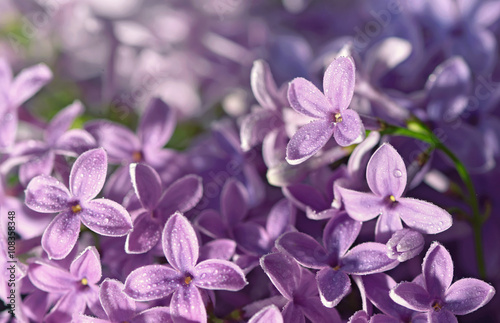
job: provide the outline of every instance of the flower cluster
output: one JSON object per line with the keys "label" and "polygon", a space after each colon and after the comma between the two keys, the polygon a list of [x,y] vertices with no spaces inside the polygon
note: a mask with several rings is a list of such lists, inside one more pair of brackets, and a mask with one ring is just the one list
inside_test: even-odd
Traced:
{"label": "flower cluster", "polygon": [[0,277],[1,322],[91,322],[310,323],[500,322],[498,303],[500,215],[498,181],[500,170],[500,93],[499,80],[500,3],[495,0],[393,0],[340,2],[297,0],[267,1],[210,0],[192,1],[129,0],[123,1],[6,1],[0,3],[0,262],[2,266]]}

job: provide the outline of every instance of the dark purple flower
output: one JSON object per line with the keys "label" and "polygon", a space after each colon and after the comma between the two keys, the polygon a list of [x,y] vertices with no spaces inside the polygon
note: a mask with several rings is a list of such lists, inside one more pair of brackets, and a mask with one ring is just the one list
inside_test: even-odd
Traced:
{"label": "dark purple flower", "polygon": [[341,212],[327,223],[323,233],[323,247],[311,237],[301,232],[294,232],[286,233],[277,240],[276,247],[291,256],[301,265],[309,268],[320,269],[317,273],[316,278],[317,284],[323,304],[328,307],[335,307],[350,291],[351,284],[348,274],[364,275],[382,272],[394,268],[400,263],[396,260],[391,259],[387,256],[386,246],[380,243],[368,242],[358,245],[348,251],[358,235],[363,223],[353,220],[345,212]]}
{"label": "dark purple flower", "polygon": [[337,143],[342,146],[348,146],[356,142],[356,140],[364,135],[364,128],[357,112],[348,109],[353,95],[355,82],[355,67],[352,58],[340,57],[331,63],[325,73],[323,82],[324,94],[319,91],[310,81],[302,78],[296,78],[289,84],[288,97],[289,103],[294,110],[315,120],[299,129],[292,137],[287,147],[287,161],[291,164],[299,164],[312,156],[324,146],[333,135]]}
{"label": "dark purple flower", "polygon": [[375,239],[379,242],[387,242],[393,233],[403,228],[401,219],[410,227],[423,233],[434,234],[447,230],[452,224],[452,218],[450,214],[441,208],[425,201],[401,197],[406,187],[407,178],[406,167],[401,157],[391,145],[383,144],[373,155],[367,165],[366,178],[372,193],[366,193],[338,187],[347,213],[353,218],[359,221],[368,221],[378,216],[375,232]]}
{"label": "dark purple flower", "polygon": [[427,313],[427,318],[430,323],[452,322],[458,322],[455,315],[465,315],[475,311],[489,302],[495,294],[495,289],[490,285],[480,280],[472,278],[464,278],[459,280],[452,284],[453,276],[453,262],[449,253],[440,243],[434,242],[429,249],[422,264],[422,278],[420,282],[403,282],[399,284],[391,290],[390,296],[396,303],[415,311]]}
{"label": "dark purple flower", "polygon": [[102,188],[106,179],[107,163],[107,155],[103,148],[98,148],[83,153],[75,162],[71,170],[69,190],[55,178],[44,175],[37,176],[29,183],[26,192],[26,205],[37,212],[46,213],[60,212],[47,227],[42,237],[42,246],[50,258],[59,259],[65,258],[75,245],[79,235],[81,222],[90,229],[99,234],[107,236],[123,236],[130,232],[132,225],[129,213],[119,204],[107,199],[94,199]]}
{"label": "dark purple flower", "polygon": [[229,261],[214,259],[206,260],[196,264],[199,257],[199,248],[198,239],[194,230],[190,223],[182,214],[177,212],[167,222],[163,231],[163,250],[166,258],[172,267],[164,265],[151,265],[139,268],[132,272],[128,277],[125,283],[125,293],[136,300],[141,301],[160,299],[173,293],[170,305],[170,311],[174,322],[184,322],[188,320],[200,322],[207,322],[207,316],[204,304],[199,289],[236,291],[241,289],[247,284],[245,276],[239,267]]}

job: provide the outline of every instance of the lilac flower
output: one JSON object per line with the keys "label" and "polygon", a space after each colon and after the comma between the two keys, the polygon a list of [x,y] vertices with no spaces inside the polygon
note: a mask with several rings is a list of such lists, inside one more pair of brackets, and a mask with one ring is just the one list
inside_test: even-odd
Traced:
{"label": "lilac flower", "polygon": [[178,180],[171,185],[164,191],[162,191],[162,185],[160,177],[153,168],[144,164],[130,164],[130,172],[134,189],[144,210],[134,220],[134,228],[127,237],[125,248],[128,253],[143,253],[152,249],[160,239],[161,231],[170,216],[177,211],[184,213],[190,210],[197,204],[201,197],[203,192],[201,178],[195,175],[188,175]]}
{"label": "lilac flower", "polygon": [[126,280],[124,292],[135,300],[142,301],[160,299],[173,293],[170,305],[170,311],[174,322],[184,322],[188,320],[199,322],[207,322],[207,315],[199,289],[215,290],[219,289],[233,291],[241,290],[247,283],[244,275],[240,268],[229,261],[214,259],[206,260],[196,264],[199,257],[199,245],[195,231],[187,219],[180,213],[176,212],[167,222],[163,231],[163,238],[162,243],[165,256],[172,267],[164,265],[151,265],[139,268],[132,272]]}
{"label": "lilac flower", "polygon": [[447,230],[452,224],[452,219],[450,214],[444,210],[428,202],[410,198],[402,198],[406,186],[407,178],[406,167],[401,157],[391,145],[383,144],[373,155],[368,163],[366,174],[368,185],[373,193],[366,193],[338,187],[347,213],[353,218],[359,221],[367,221],[379,216],[375,231],[375,239],[379,242],[387,242],[393,233],[403,228],[401,219],[410,227],[423,233],[434,234]]}
{"label": "lilac flower", "polygon": [[287,301],[282,310],[283,321],[293,323],[305,322],[305,316],[313,323],[321,323],[325,322],[340,323],[341,319],[336,309],[324,307],[318,296],[318,291],[314,283],[314,275],[306,269],[302,268],[290,257],[281,253],[271,253],[261,258],[260,262],[263,269],[269,277],[274,285]]}
{"label": "lilac flower", "polygon": [[53,294],[57,294],[61,297],[54,307],[44,318],[44,322],[69,322],[73,313],[83,313],[88,306],[98,316],[102,311],[98,298],[98,288],[97,284],[101,277],[101,267],[99,254],[94,247],[88,247],[77,257],[72,261],[69,271],[45,261],[37,261],[29,266],[28,275],[31,282],[38,288],[43,291]]}
{"label": "lilac flower", "polygon": [[308,159],[324,146],[333,135],[337,143],[342,146],[348,146],[354,143],[364,132],[364,128],[358,114],[352,110],[348,110],[353,94],[355,82],[355,67],[352,58],[340,57],[333,61],[325,72],[323,81],[324,95],[311,82],[302,78],[296,78],[289,84],[288,99],[291,106],[297,112],[316,119],[298,130],[293,136],[287,147],[287,161],[291,164],[299,164]]}
{"label": "lilac flower", "polygon": [[75,129],[67,131],[73,122],[75,118],[83,112],[83,107],[80,102],[76,101],[62,110],[52,119],[45,130],[44,137],[45,141],[38,141],[30,140],[18,143],[13,152],[13,156],[28,156],[29,159],[22,164],[19,169],[19,174],[20,182],[26,186],[31,179],[38,175],[50,175],[54,166],[56,154],[75,157],[96,145],[93,137],[85,131],[80,129]]}
{"label": "lilac flower", "polygon": [[439,242],[434,242],[429,249],[422,264],[422,278],[420,282],[402,282],[390,291],[390,297],[397,303],[412,310],[427,313],[427,318],[430,323],[446,322],[458,322],[455,315],[465,315],[474,311],[488,303],[495,294],[495,289],[490,285],[480,280],[472,278],[467,278],[461,279],[452,284],[453,276],[453,263],[449,253]]}
{"label": "lilac flower", "polygon": [[139,313],[136,313],[136,303],[126,295],[123,291],[124,286],[121,282],[107,278],[101,283],[99,291],[99,298],[106,316],[98,318],[98,319],[81,314],[74,315],[73,319],[80,323],[111,323],[128,322],[132,323],[149,322],[160,322],[171,323],[172,321],[168,307],[156,307],[148,309]]}
{"label": "lilac flower", "polygon": [[0,149],[8,148],[14,143],[16,134],[18,121],[17,108],[36,93],[40,88],[50,81],[52,74],[48,67],[42,63],[23,70],[13,79],[11,68],[6,60],[2,58],[0,61]]}
{"label": "lilac flower", "polygon": [[347,251],[358,236],[362,223],[352,219],[343,211],[328,222],[323,233],[323,243],[324,247],[311,237],[301,232],[292,232],[284,234],[276,243],[277,248],[293,257],[302,266],[319,270],[316,276],[317,284],[323,304],[328,307],[334,307],[349,293],[351,285],[348,274],[364,275],[382,272],[396,267],[400,262],[390,259],[386,254],[386,246],[379,243],[369,242],[361,244]]}
{"label": "lilac flower", "polygon": [[96,233],[107,236],[122,236],[127,234],[132,228],[130,216],[126,210],[116,202],[105,199],[94,199],[103,187],[106,176],[107,164],[107,155],[103,148],[98,148],[83,153],[75,162],[71,170],[69,190],[55,178],[44,175],[37,176],[29,183],[26,192],[26,205],[37,212],[46,213],[60,212],[47,227],[42,237],[42,246],[50,258],[59,259],[65,258],[76,243],[80,230],[80,222]]}

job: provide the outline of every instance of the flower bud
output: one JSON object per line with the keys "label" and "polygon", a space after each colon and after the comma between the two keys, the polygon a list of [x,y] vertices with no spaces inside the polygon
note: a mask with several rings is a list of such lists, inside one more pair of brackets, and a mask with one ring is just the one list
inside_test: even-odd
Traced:
{"label": "flower bud", "polygon": [[388,257],[392,259],[396,259],[401,262],[406,261],[414,257],[420,253],[423,249],[424,245],[424,240],[423,236],[419,232],[409,229],[402,229],[394,233],[390,239],[386,244],[387,248],[387,253]]}

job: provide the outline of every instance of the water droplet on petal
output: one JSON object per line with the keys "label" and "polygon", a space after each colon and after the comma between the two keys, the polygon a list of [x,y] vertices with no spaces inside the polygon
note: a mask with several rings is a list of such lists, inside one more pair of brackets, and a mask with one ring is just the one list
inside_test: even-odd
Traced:
{"label": "water droplet on petal", "polygon": [[393,171],[393,175],[397,178],[399,178],[403,175],[402,174],[401,170],[397,169]]}

